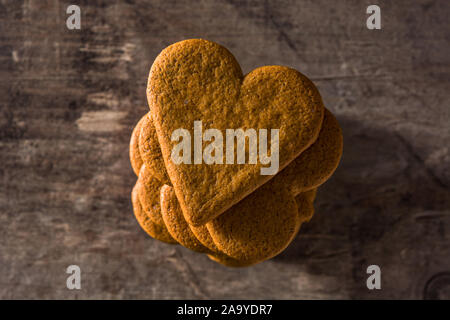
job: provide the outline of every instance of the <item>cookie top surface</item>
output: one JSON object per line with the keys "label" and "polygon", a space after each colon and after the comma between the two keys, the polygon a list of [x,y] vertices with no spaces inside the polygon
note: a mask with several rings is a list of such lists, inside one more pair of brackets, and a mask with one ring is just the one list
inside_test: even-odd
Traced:
{"label": "cookie top surface", "polygon": [[163,185],[163,183],[154,177],[146,164],[143,164],[139,173],[138,182],[141,186],[138,190],[138,195],[143,209],[148,216],[150,216],[153,222],[161,226],[164,226],[164,222],[161,214],[160,199],[160,190]]}
{"label": "cookie top surface", "polygon": [[206,247],[211,251],[214,253],[219,254],[223,253],[216,245],[209,232],[206,226],[206,225],[197,226],[189,225],[190,228],[195,237]]}
{"label": "cookie top surface", "polygon": [[274,190],[264,185],[252,194],[251,196],[247,197],[221,215],[206,224],[212,238],[219,249],[232,258],[252,262],[259,262],[270,258],[276,255],[286,248],[298,231],[299,223],[297,205],[293,196],[288,193],[285,189]]}
{"label": "cookie top surface", "polygon": [[137,177],[139,174],[140,169],[143,163],[143,161],[140,154],[139,147],[139,137],[141,128],[146,116],[143,116],[139,121],[133,130],[132,133],[130,141],[129,155],[132,168]]}
{"label": "cookie top surface", "polygon": [[234,259],[224,254],[207,254],[208,257],[212,260],[227,267],[239,268],[240,267],[246,267],[251,266],[255,264],[255,262],[251,262],[243,260],[240,260]]}
{"label": "cookie top surface", "polygon": [[174,239],[183,246],[194,251],[202,253],[214,253],[203,245],[196,237],[191,230],[188,224],[185,220],[177,199],[174,192],[173,188],[165,184],[161,189],[161,211],[163,219],[167,229]]}
{"label": "cookie top surface", "polygon": [[139,138],[139,149],[142,160],[147,166],[150,171],[152,172],[153,176],[162,182],[168,184],[170,183],[165,167],[155,129],[149,111],[143,118],[141,122]]}
{"label": "cookie top surface", "polygon": [[186,40],[172,45],[162,51],[155,61],[151,69],[148,82],[147,95],[167,171],[174,188],[187,221],[194,225],[201,225],[216,217],[274,176],[260,174],[260,169],[267,166],[260,163],[254,164],[174,164],[171,159],[171,151],[178,142],[170,140],[172,133],[178,129],[186,129],[193,135],[194,121],[202,121],[203,130],[211,128],[218,129],[225,135],[225,129],[279,130],[279,170],[284,167],[315,141],[319,133],[323,117],[323,104],[320,96],[312,81],[297,71],[283,66],[267,66],[256,69],[244,77],[238,64],[230,52],[218,44],[204,40]]}
{"label": "cookie top surface", "polygon": [[298,210],[298,218],[300,223],[308,222],[313,217],[314,213],[314,202],[317,192],[317,188],[298,194],[295,198],[297,204]]}
{"label": "cookie top surface", "polygon": [[337,168],[341,158],[343,150],[343,140],[342,131],[336,118],[331,112],[325,109],[324,120],[317,140],[276,176],[276,179],[283,184],[289,185],[294,195],[311,189],[316,188],[328,180]]}
{"label": "cookie top surface", "polygon": [[147,215],[143,209],[138,195],[139,189],[143,188],[143,187],[138,180],[132,191],[132,200],[133,210],[136,218],[139,224],[144,231],[153,238],[170,244],[175,244],[177,243],[169,233],[165,227],[157,224],[152,221],[151,217]]}

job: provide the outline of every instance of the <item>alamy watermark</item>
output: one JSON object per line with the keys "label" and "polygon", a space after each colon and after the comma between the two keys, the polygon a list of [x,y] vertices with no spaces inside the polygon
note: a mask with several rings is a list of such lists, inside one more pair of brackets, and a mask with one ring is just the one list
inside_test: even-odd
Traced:
{"label": "alamy watermark", "polygon": [[71,15],[66,19],[66,25],[69,30],[73,30],[75,29],[80,30],[81,28],[81,10],[79,6],[75,5],[71,5],[67,7],[66,12],[66,13]]}
{"label": "alamy watermark", "polygon": [[[248,164],[257,164],[258,160],[261,164],[270,166],[260,168],[260,175],[273,175],[277,173],[279,168],[279,129],[270,129],[270,154],[268,151],[268,129],[261,129],[257,130],[250,128],[245,130],[241,129],[225,129],[225,158],[224,155],[224,139],[222,131],[215,129],[207,129],[203,134],[202,121],[194,121],[194,125],[193,140],[188,129],[181,128],[173,131],[171,137],[172,142],[180,142],[173,147],[171,154],[172,162],[177,165],[182,163],[185,164],[234,164],[236,158],[236,164],[246,164],[246,159]],[[203,142],[209,142],[204,149],[203,148]],[[246,157],[246,150],[248,150],[248,159]],[[192,139],[194,144],[192,153]]]}
{"label": "alamy watermark", "polygon": [[[81,8],[77,5],[69,5],[66,10],[66,13],[70,15],[66,20],[66,25],[69,30],[81,30]],[[371,15],[366,19],[366,27],[370,30],[377,30],[381,29],[381,8],[377,5],[369,5],[366,10],[366,13]]]}
{"label": "alamy watermark", "polygon": [[367,7],[366,12],[366,13],[371,15],[366,19],[366,25],[369,30],[381,29],[381,10],[379,6],[377,5],[371,5]]}
{"label": "alamy watermark", "polygon": [[366,284],[368,289],[371,290],[377,289],[381,289],[381,270],[379,266],[377,265],[370,265],[369,267],[368,265],[366,272],[371,275],[367,278]]}
{"label": "alamy watermark", "polygon": [[81,270],[79,266],[77,265],[71,265],[67,267],[66,272],[66,273],[71,275],[66,279],[66,287],[70,290],[80,290],[81,288]]}

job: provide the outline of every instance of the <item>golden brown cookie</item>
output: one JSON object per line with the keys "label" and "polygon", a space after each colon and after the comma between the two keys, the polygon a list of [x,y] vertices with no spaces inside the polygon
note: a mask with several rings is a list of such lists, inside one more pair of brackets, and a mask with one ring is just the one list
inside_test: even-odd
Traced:
{"label": "golden brown cookie", "polygon": [[[194,227],[196,226],[189,226],[184,220],[180,220],[184,225],[186,227],[191,229],[197,234],[187,233],[194,239],[193,241],[201,239],[207,246],[202,246],[199,240],[193,248],[193,249],[198,251],[209,250],[211,259],[222,264],[229,266],[247,266],[261,261],[238,260],[229,257],[220,251],[215,244],[206,226]],[[312,217],[314,210],[312,203],[315,197],[316,189],[311,189],[313,190],[303,193],[295,198],[299,207],[298,214],[298,226],[303,222],[307,221]],[[272,189],[276,187],[276,181],[280,179],[279,174],[267,184],[272,186],[266,190]],[[158,181],[153,181],[153,190],[157,190],[162,184]],[[143,176],[151,176],[151,173],[145,171],[145,165],[142,170],[143,172]],[[302,163],[298,161],[294,161],[289,166],[298,166]],[[249,198],[257,197],[258,192],[262,191],[258,189],[256,192],[251,194]],[[174,238],[180,241],[184,246],[191,247],[190,243],[186,244],[175,236]],[[173,195],[173,189],[171,193],[173,203],[176,203],[177,198]],[[184,218],[178,204],[178,216]],[[297,231],[292,234],[292,239],[287,242],[290,242],[294,238],[298,231],[298,227],[296,227]],[[161,206],[161,214],[165,211]],[[164,225],[169,225],[168,221],[166,220]],[[199,242],[202,249],[198,250]],[[176,226],[177,221],[172,221]],[[167,186],[168,190],[173,188]],[[173,214],[177,214],[176,210]],[[323,133],[324,129],[320,131]],[[266,196],[262,196],[264,199]],[[174,235],[173,231],[171,234]]]}
{"label": "golden brown cookie", "polygon": [[[194,227],[196,226],[189,226],[185,221],[174,194],[173,189],[166,185],[168,195],[172,198],[171,202],[173,203],[172,214],[172,220],[170,221],[168,217],[164,217],[164,205],[161,205],[161,211],[164,222],[172,236],[183,245],[189,248],[199,251],[203,251],[208,248],[210,252],[214,252],[213,257],[214,256],[213,260],[220,261],[223,265],[245,266],[253,264],[260,261],[244,261],[234,259],[223,254],[216,246],[206,226]],[[300,202],[303,197],[308,197],[308,201],[303,200],[304,204],[299,212],[299,222],[303,222],[311,218],[313,211],[312,203],[315,196],[316,188],[297,197],[296,200]],[[280,178],[275,178],[267,184],[273,186],[266,189],[269,193],[273,192],[269,189],[275,188],[275,181]],[[258,198],[257,194],[262,191],[258,189],[256,192],[249,195],[249,199],[255,197],[256,202]],[[161,184],[155,181],[156,191]],[[145,172],[145,167],[143,170],[143,176],[147,176],[150,174]],[[265,195],[258,197],[265,199]],[[164,190],[161,196],[163,200]],[[182,219],[175,219],[176,216]],[[297,233],[293,232],[293,237]],[[186,228],[180,227],[180,224]],[[191,230],[185,229],[190,227]],[[174,230],[170,228],[174,226]],[[224,213],[226,215],[228,211]]]}
{"label": "golden brown cookie", "polygon": [[317,192],[317,188],[316,188],[303,193],[298,194],[295,198],[297,204],[298,210],[298,216],[300,223],[302,223],[310,221],[310,220],[314,214],[314,202]]}
{"label": "golden brown cookie", "polygon": [[201,233],[206,232],[209,244],[207,244],[215,249],[211,250],[201,244],[197,238],[193,233],[185,220],[177,199],[174,192],[173,188],[165,184],[161,189],[161,210],[163,218],[169,232],[175,240],[185,247],[194,251],[207,254],[210,259],[226,266],[233,267],[246,267],[254,264],[256,262],[252,262],[237,260],[227,256],[223,253],[218,251],[217,247],[214,244],[205,226],[201,226],[205,229]]}
{"label": "golden brown cookie", "polygon": [[161,213],[160,200],[160,190],[163,185],[163,183],[154,177],[148,168],[147,164],[143,164],[139,173],[138,181],[142,186],[138,191],[138,195],[143,209],[147,215],[151,218],[154,223],[161,226],[165,226]]}
{"label": "golden brown cookie", "polygon": [[[302,223],[308,221],[312,216],[314,212],[313,204],[316,194],[317,189],[313,189],[309,191],[298,195],[295,198],[298,208],[297,222],[295,225],[295,230],[287,241],[286,247],[291,243],[297,234],[299,230]],[[212,260],[219,263],[229,267],[245,267],[250,266],[262,261],[263,260],[254,260],[250,261],[246,260],[240,260],[234,259],[224,254],[211,254],[207,256]],[[249,229],[249,233],[253,225],[248,225]]]}
{"label": "golden brown cookie", "polygon": [[191,230],[194,235],[199,241],[201,243],[206,247],[213,252],[218,254],[222,253],[215,244],[206,226],[207,225],[197,226],[189,225],[189,226]]}
{"label": "golden brown cookie", "polygon": [[300,221],[299,221],[297,205],[293,196],[288,193],[285,189],[271,189],[269,183],[261,187],[250,196],[245,198],[221,215],[206,224],[208,230],[214,242],[221,251],[232,258],[252,262],[259,262],[270,258],[278,254],[286,248],[298,232]]}
{"label": "golden brown cookie", "polygon": [[304,195],[310,203],[314,203],[315,199],[316,199],[317,193],[318,188],[315,188],[308,191],[303,192]]}
{"label": "golden brown cookie", "polygon": [[[225,129],[253,129],[257,131],[261,129],[279,129],[279,170],[283,168],[317,139],[323,118],[324,108],[320,95],[313,83],[305,76],[295,70],[280,66],[268,66],[255,69],[244,77],[239,65],[231,53],[221,45],[205,40],[195,39],[178,42],[163,50],[152,65],[147,86],[147,95],[167,171],[188,224],[199,226],[213,219],[235,204],[274,176],[261,174],[260,169],[269,165],[255,164],[175,164],[171,158],[172,148],[180,142],[171,140],[172,133],[178,129],[187,129],[193,137],[194,121],[203,121],[203,130],[211,128],[220,130],[225,136]],[[245,159],[249,158],[248,149]]]}
{"label": "golden brown cookie", "polygon": [[142,188],[139,181],[138,181],[134,187],[132,191],[132,200],[133,210],[136,218],[138,222],[141,227],[147,234],[156,239],[170,244],[175,244],[177,243],[170,235],[165,227],[154,223],[150,217],[145,213],[141,205],[138,194],[139,189]]}
{"label": "golden brown cookie", "polygon": [[241,267],[246,267],[251,266],[257,263],[258,262],[250,262],[241,260],[237,260],[230,257],[224,254],[207,254],[208,257],[212,260],[218,263],[228,267],[232,267],[236,268]]}
{"label": "golden brown cookie", "polygon": [[183,246],[196,252],[212,254],[213,252],[203,245],[192,232],[188,224],[185,220],[177,199],[174,192],[173,188],[165,184],[161,189],[161,211],[163,219],[167,229],[174,239]]}
{"label": "golden brown cookie", "polygon": [[139,150],[139,137],[142,124],[146,117],[147,116],[143,116],[139,121],[133,130],[130,141],[129,155],[132,168],[135,173],[138,177],[140,169],[143,163]]}
{"label": "golden brown cookie", "polygon": [[140,128],[141,126],[139,137],[139,149],[142,160],[155,178],[166,184],[171,184],[167,174],[162,157],[160,148],[155,129],[149,113],[144,116]]}
{"label": "golden brown cookie", "polygon": [[289,185],[291,191],[294,195],[315,188],[319,186],[329,179],[336,169],[341,159],[343,148],[343,140],[342,131],[334,115],[329,110],[325,109],[323,124],[317,140],[276,176],[276,179],[284,185]]}

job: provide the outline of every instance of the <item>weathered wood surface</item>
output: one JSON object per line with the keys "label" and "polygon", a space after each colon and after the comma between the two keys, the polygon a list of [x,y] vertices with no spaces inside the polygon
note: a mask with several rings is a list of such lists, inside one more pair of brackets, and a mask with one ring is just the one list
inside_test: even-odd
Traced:
{"label": "weathered wood surface", "polygon": [[[450,11],[450,1],[377,1],[382,10],[382,31],[369,31],[365,26],[367,1],[187,1],[76,1],[82,12],[82,30],[70,31],[65,26],[67,3],[54,0],[2,1],[0,9],[0,298],[352,298],[450,298],[450,152],[449,105],[450,59],[448,18]],[[312,78],[319,87],[327,107],[336,114],[343,127],[345,144],[343,160],[334,177],[319,190],[315,218],[303,228],[295,241],[280,257],[247,269],[227,269],[183,248],[166,245],[148,238],[139,228],[131,212],[130,191],[135,179],[128,161],[128,143],[132,127],[146,110],[145,88],[148,70],[159,51],[175,41],[193,37],[203,37],[223,44],[233,52],[246,72],[265,64],[282,64],[296,68]],[[71,264],[80,265],[82,272],[82,291],[67,291],[65,268]],[[369,291],[366,287],[366,266],[378,264],[382,271],[382,291]]]}

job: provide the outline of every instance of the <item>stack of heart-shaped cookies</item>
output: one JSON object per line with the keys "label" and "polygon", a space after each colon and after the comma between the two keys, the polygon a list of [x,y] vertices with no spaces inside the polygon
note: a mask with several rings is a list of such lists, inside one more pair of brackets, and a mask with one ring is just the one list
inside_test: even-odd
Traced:
{"label": "stack of heart-shaped cookies", "polygon": [[[132,193],[133,209],[139,224],[153,238],[172,244],[179,244],[196,252],[205,253],[213,260],[227,266],[248,266],[271,258],[283,251],[296,236],[302,223],[309,221],[314,213],[313,204],[318,186],[324,183],[336,169],[341,158],[343,145],[342,133],[336,118],[324,107],[318,90],[308,78],[297,71],[286,67],[270,66],[258,68],[244,76],[237,61],[227,49],[210,41],[196,39],[178,42],[163,50],[152,64],[148,81],[147,94],[150,112],[143,116],[134,129],[130,143],[130,161],[138,179]],[[251,160],[253,151],[249,139],[243,150],[244,157],[239,161],[238,143],[229,149],[236,152],[228,159],[228,140],[221,145],[222,136],[207,137],[209,127],[226,136],[229,129],[259,132],[277,129],[277,140],[270,140],[269,153],[273,153],[272,145],[276,145],[278,170],[273,174],[262,174],[268,162]],[[173,136],[176,132],[188,133],[188,145],[195,145],[182,151],[184,161],[175,160],[174,153],[181,141]],[[214,144],[214,162],[208,161],[204,152]],[[258,160],[263,158],[260,151]]]}

